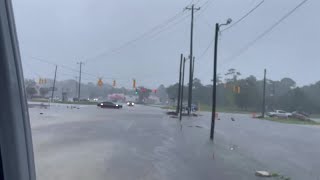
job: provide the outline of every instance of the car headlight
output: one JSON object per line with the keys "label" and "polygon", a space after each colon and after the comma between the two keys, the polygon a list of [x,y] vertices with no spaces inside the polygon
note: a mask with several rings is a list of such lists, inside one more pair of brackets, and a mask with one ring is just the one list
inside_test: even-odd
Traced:
{"label": "car headlight", "polygon": [[134,105],[134,103],[131,104]]}
{"label": "car headlight", "polygon": [[115,105],[118,106],[118,104]]}
{"label": "car headlight", "polygon": [[103,105],[103,103],[102,103],[99,105]]}
{"label": "car headlight", "polygon": [[128,101],[127,105],[131,104],[129,103]]}

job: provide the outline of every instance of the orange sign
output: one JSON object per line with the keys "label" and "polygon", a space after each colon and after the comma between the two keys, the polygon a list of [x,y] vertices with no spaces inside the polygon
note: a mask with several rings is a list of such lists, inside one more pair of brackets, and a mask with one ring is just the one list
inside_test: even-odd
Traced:
{"label": "orange sign", "polygon": [[98,83],[97,83],[100,88],[103,84],[103,82],[101,78],[99,78]]}

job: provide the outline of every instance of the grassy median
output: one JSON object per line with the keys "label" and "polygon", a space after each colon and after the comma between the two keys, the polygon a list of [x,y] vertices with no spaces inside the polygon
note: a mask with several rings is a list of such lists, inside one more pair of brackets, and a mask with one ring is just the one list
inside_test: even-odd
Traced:
{"label": "grassy median", "polygon": [[263,119],[277,122],[289,124],[295,124],[310,125],[320,125],[320,123],[318,122],[317,122],[310,120],[300,120],[292,118],[286,118],[286,119],[271,117],[265,117],[267,118],[263,118]]}
{"label": "grassy median", "polygon": [[[240,108],[230,107],[220,107],[218,106],[216,110],[217,112],[232,113],[246,114],[250,114],[255,111],[251,111],[247,110],[247,111],[239,109]],[[212,107],[208,105],[200,104],[199,109],[200,111],[205,112],[210,112],[212,111]],[[163,108],[161,109],[176,110],[176,106],[165,106],[160,108]]]}
{"label": "grassy median", "polygon": [[[71,104],[86,105],[95,105],[99,102],[82,101],[78,102],[68,102],[70,101],[66,102],[59,101],[55,101],[52,103],[67,104]],[[32,99],[28,101],[32,102],[36,102],[49,103],[48,99]]]}

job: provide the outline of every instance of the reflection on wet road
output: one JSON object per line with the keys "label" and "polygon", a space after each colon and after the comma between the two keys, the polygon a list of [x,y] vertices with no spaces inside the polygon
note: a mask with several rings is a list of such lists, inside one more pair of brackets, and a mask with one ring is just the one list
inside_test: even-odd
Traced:
{"label": "reflection on wet road", "polygon": [[[304,169],[300,169],[300,174],[294,172],[303,165],[320,167],[319,162],[305,160],[300,163],[295,162],[300,159],[289,159],[281,163],[273,163],[274,158],[283,155],[286,146],[271,144],[280,143],[286,139],[286,133],[259,131],[267,128],[279,131],[286,128],[281,124],[275,127],[269,122],[262,121],[258,122],[253,122],[243,115],[237,115],[236,121],[231,121],[228,114],[221,115],[221,121],[217,122],[216,140],[214,144],[209,141],[209,133],[208,128],[210,123],[209,114],[203,112],[203,116],[189,118],[185,117],[181,123],[175,118],[168,117],[162,109],[144,106],[126,107],[120,110],[108,109],[101,109],[94,106],[83,106],[78,109],[71,109],[57,105],[48,109],[42,109],[30,108],[31,123],[33,132],[33,139],[36,162],[37,176],[38,180],[49,180],[53,179],[66,180],[79,180],[90,179],[94,180],[111,179],[127,180],[144,179],[168,179],[172,180],[181,179],[187,180],[200,179],[260,179],[254,176],[255,170],[269,170],[275,172],[284,173],[289,176],[300,177],[312,179],[318,174],[309,174]],[[303,131],[294,125],[292,130],[288,130],[289,133]],[[314,136],[319,135],[314,131],[314,127],[307,127],[306,131],[313,132]],[[288,150],[288,156],[292,156],[295,151]],[[310,153],[316,151],[319,146],[314,146]],[[271,136],[275,136],[277,140],[273,141]],[[292,146],[300,140],[295,141]],[[305,159],[302,154],[301,159]]]}

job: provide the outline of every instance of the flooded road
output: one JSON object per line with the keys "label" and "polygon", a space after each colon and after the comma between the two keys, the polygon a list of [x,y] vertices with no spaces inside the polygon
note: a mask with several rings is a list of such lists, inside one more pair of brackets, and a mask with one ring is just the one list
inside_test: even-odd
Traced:
{"label": "flooded road", "polygon": [[[319,174],[313,170],[300,169],[300,165],[305,168],[320,167],[320,161],[305,159],[309,154],[298,156],[305,160],[301,162],[294,162],[298,159],[289,159],[298,151],[287,149],[288,153],[283,154],[287,146],[300,142],[298,138],[291,143],[286,142],[285,132],[279,132],[287,129],[288,125],[265,121],[253,121],[246,115],[234,115],[235,121],[229,120],[230,114],[222,114],[217,124],[216,138],[214,144],[209,139],[209,129],[210,121],[208,113],[202,113],[201,117],[184,118],[182,122],[177,119],[165,115],[165,111],[159,108],[143,106],[125,107],[119,110],[115,109],[101,109],[94,106],[82,106],[71,109],[63,105],[55,105],[48,109],[29,108],[30,113],[36,164],[37,176],[38,180],[79,180],[90,179],[95,180],[110,179],[131,180],[140,179],[171,180],[182,179],[186,180],[199,179],[261,179],[253,174],[258,170],[267,170],[288,176],[292,179],[315,179]],[[307,132],[312,132],[315,137],[320,129],[316,127],[302,127]],[[291,134],[302,133],[301,126],[292,126],[293,130],[286,130]],[[315,145],[308,149],[309,153],[317,152],[319,145]],[[310,141],[304,141],[306,146]],[[278,140],[273,141],[270,137]]]}

